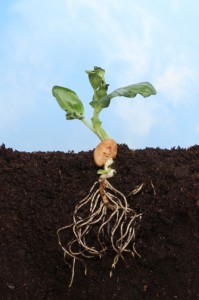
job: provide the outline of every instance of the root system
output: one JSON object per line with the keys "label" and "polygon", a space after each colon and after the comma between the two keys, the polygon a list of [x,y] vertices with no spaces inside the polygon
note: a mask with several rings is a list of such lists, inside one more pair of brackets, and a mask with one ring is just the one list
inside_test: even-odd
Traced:
{"label": "root system", "polygon": [[[100,258],[109,250],[111,250],[115,253],[110,271],[110,276],[112,276],[112,270],[115,268],[120,256],[123,260],[125,252],[129,252],[133,257],[136,253],[139,256],[135,248],[135,232],[140,223],[141,218],[141,214],[137,214],[133,209],[129,207],[126,197],[119,191],[112,186],[107,179],[101,178],[98,181],[94,183],[87,196],[76,205],[73,215],[73,222],[69,225],[62,227],[57,231],[58,241],[64,253],[65,262],[72,267],[72,274],[69,286],[72,285],[74,276],[76,259],[84,264],[85,274],[87,273],[87,268],[85,260],[96,256]],[[69,230],[72,231],[73,237],[67,243],[63,237],[64,232]],[[142,185],[140,187],[135,189],[134,194],[140,190]],[[70,257],[72,260],[72,264],[68,263]]]}

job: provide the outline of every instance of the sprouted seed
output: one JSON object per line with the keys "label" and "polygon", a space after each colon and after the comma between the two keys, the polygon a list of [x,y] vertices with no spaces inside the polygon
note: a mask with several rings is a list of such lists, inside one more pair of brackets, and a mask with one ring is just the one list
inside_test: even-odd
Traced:
{"label": "sprouted seed", "polygon": [[[112,265],[110,269],[110,277],[111,277],[119,259],[125,259],[125,253],[129,253],[133,256],[137,255],[140,256],[136,250],[135,243],[136,231],[140,224],[142,213],[137,214],[129,205],[125,195],[111,185],[108,179],[114,176],[116,172],[111,166],[117,155],[117,145],[116,141],[110,138],[106,132],[101,126],[99,115],[102,110],[110,105],[111,100],[115,97],[120,96],[132,98],[139,94],[146,98],[157,93],[155,89],[149,82],[144,82],[127,86],[116,90],[109,94],[107,93],[108,87],[104,79],[105,70],[95,66],[93,71],[86,71],[88,75],[90,83],[93,89],[94,93],[92,100],[90,103],[93,109],[93,115],[91,119],[91,123],[86,120],[84,116],[84,106],[75,92],[67,88],[58,86],[54,86],[52,92],[61,108],[65,111],[67,120],[79,119],[98,136],[101,141],[94,151],[94,161],[97,166],[102,168],[98,170],[99,180],[94,183],[87,196],[78,202],[73,213],[73,220],[71,224],[61,227],[57,231],[58,242],[64,253],[64,260],[72,269],[71,279],[69,286],[72,285],[74,279],[76,260],[83,264],[86,276],[87,272],[86,260],[95,257],[102,258],[108,250],[112,250],[114,254]],[[142,189],[143,184],[131,191],[130,195],[134,195]],[[64,237],[64,233],[69,232],[72,237],[68,241]]]}

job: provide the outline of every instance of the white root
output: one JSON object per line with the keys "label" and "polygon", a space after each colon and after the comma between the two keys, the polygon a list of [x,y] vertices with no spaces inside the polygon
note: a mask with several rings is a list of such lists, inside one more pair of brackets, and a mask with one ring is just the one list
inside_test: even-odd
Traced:
{"label": "white root", "polygon": [[[114,269],[120,257],[124,260],[124,252],[130,252],[133,256],[138,254],[135,248],[135,231],[139,224],[142,214],[137,214],[128,204],[125,196],[121,192],[116,189],[107,181],[106,176],[101,175],[98,183],[98,181],[94,183],[87,196],[76,205],[73,216],[73,223],[57,230],[58,241],[64,253],[64,258],[72,258],[72,273],[69,287],[72,285],[74,277],[76,260],[80,261],[84,266],[86,275],[87,269],[84,259],[86,258],[99,257],[101,258],[107,250],[111,248],[116,254],[113,260],[112,269]],[[73,236],[68,243],[64,244],[62,234],[69,230],[70,237],[73,233]],[[112,276],[112,270],[109,275]]]}

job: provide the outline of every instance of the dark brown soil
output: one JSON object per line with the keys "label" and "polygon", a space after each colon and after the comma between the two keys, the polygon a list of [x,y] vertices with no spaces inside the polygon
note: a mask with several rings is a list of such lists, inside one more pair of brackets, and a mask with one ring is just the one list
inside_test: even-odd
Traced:
{"label": "dark brown soil", "polygon": [[72,287],[68,288],[72,270],[63,262],[63,254],[57,242],[56,230],[60,227],[70,223],[75,204],[85,196],[93,184],[97,180],[96,169],[93,162],[92,152],[69,153],[57,152],[39,152],[29,153],[14,151],[2,145],[0,149],[0,175],[1,255],[0,259],[1,267],[0,275],[1,279],[0,293],[3,300],[16,299],[22,300],[27,299],[56,299],[60,300],[71,299],[114,299],[125,300],[132,299],[136,300],[145,299],[149,300],[162,299],[194,300],[199,299],[199,239],[199,146],[194,146],[188,149],[173,149],[169,150],[149,149],[132,151],[126,145],[120,145],[117,159],[115,165],[117,172],[116,176],[110,180],[111,184],[127,196],[137,186],[144,182],[144,187],[137,195],[128,197],[128,201],[131,207],[138,211],[143,213],[142,223],[137,234],[136,249],[142,256],[134,258],[127,253],[124,261],[120,259],[112,278],[108,277],[114,255],[110,250],[102,259],[96,258],[87,260],[88,273],[85,277],[82,265],[77,263]]}

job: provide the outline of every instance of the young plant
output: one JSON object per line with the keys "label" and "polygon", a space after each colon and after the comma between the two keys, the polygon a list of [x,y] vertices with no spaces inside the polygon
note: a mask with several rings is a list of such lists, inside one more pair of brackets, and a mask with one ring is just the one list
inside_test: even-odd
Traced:
{"label": "young plant", "polygon": [[[136,225],[141,218],[141,214],[137,214],[128,204],[125,196],[111,185],[107,179],[111,177],[115,174],[115,170],[111,168],[113,161],[117,154],[117,143],[112,139],[108,135],[102,127],[102,123],[99,118],[101,111],[109,106],[113,98],[120,96],[131,98],[135,97],[139,94],[146,97],[156,94],[156,90],[149,82],[145,82],[134,84],[114,90],[112,93],[108,94],[108,85],[104,79],[105,71],[101,68],[95,66],[93,70],[86,71],[94,93],[90,104],[93,109],[93,114],[90,123],[84,118],[84,106],[75,92],[67,88],[58,86],[54,86],[52,90],[53,95],[62,109],[66,112],[66,119],[71,120],[78,119],[97,135],[101,141],[94,151],[94,160],[97,166],[102,167],[98,170],[99,180],[94,183],[87,196],[76,205],[73,215],[73,223],[57,230],[58,240],[59,244],[64,252],[64,258],[71,257],[73,261],[72,266],[72,273],[70,285],[71,287],[74,277],[75,265],[76,259],[84,264],[86,274],[87,270],[84,258],[90,258],[94,256],[102,257],[109,247],[116,253],[113,260],[112,269],[116,267],[119,257],[124,259],[123,252],[129,252],[133,255],[138,254],[135,249],[135,233]],[[70,228],[73,235],[72,240],[68,241],[66,244],[62,242],[61,234]],[[134,195],[141,189],[142,184],[139,188],[135,189]],[[110,275],[113,274],[111,269]]]}

